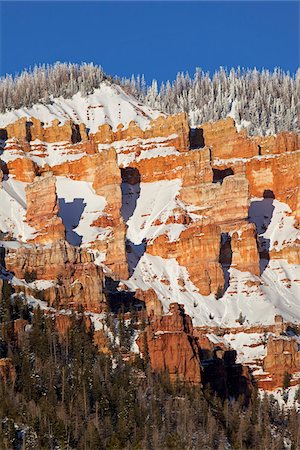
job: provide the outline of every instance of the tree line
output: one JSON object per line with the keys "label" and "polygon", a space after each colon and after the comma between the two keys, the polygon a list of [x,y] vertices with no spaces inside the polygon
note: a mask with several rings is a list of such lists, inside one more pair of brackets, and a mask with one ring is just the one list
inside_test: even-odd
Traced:
{"label": "tree line", "polygon": [[[122,314],[116,319],[119,323],[115,330],[120,333],[119,339],[112,339],[110,354],[101,354],[93,343],[93,329],[86,327],[83,314],[73,314],[70,318],[72,324],[63,338],[56,329],[54,318],[37,309],[33,313],[22,297],[15,295],[8,284],[4,282],[0,310],[1,332],[1,356],[10,358],[16,370],[16,378],[6,382],[0,382],[0,449],[60,449],[64,450],[79,449],[89,450],[132,449],[224,450],[231,449],[280,450],[287,448],[294,450],[300,447],[300,417],[295,408],[288,410],[281,408],[277,401],[269,396],[259,397],[255,391],[249,403],[242,398],[234,399],[220,399],[208,388],[203,390],[198,386],[190,386],[179,383],[171,384],[167,371],[160,375],[152,373],[148,358],[141,360],[138,355],[129,361],[121,357],[122,337],[128,332],[124,328],[138,325],[126,322]],[[14,332],[13,321],[21,317],[29,322],[24,334],[20,340]]]}
{"label": "tree line", "polygon": [[184,111],[188,114],[190,125],[194,127],[202,123],[222,119],[229,115],[234,118],[239,127],[247,127],[250,134],[258,134],[262,135],[275,134],[281,131],[300,131],[300,70],[294,75],[277,68],[272,71],[265,70],[233,68],[229,71],[221,67],[213,75],[198,68],[192,77],[187,73],[178,73],[174,81],[162,82],[159,87],[157,80],[147,83],[144,76],[133,76],[129,78],[119,78],[106,75],[101,67],[91,64],[77,64],[57,63],[53,65],[41,65],[25,71],[16,76],[8,75],[0,79],[0,112],[25,107],[30,107],[37,103],[50,104],[53,99],[59,97],[69,98],[78,92],[85,96],[93,92],[103,80],[121,85],[129,93],[133,95],[140,101],[153,108],[172,114]]}

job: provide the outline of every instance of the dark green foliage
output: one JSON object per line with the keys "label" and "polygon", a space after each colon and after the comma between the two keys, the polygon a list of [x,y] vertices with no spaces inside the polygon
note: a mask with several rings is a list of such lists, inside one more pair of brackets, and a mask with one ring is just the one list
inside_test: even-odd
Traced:
{"label": "dark green foliage", "polygon": [[24,277],[25,281],[28,283],[30,283],[36,280],[37,279],[37,275],[35,271],[30,271],[32,272],[26,271],[25,270]]}
{"label": "dark green foliage", "polygon": [[287,372],[286,371],[283,377],[283,389],[287,389],[290,386],[291,374]]}
{"label": "dark green foliage", "polygon": [[[143,361],[137,356],[135,363],[123,361],[120,355],[128,350],[134,328],[137,324],[128,322],[122,313],[112,321],[115,325],[116,343],[122,337],[125,343],[113,345],[113,357],[99,353],[93,344],[93,330],[86,331],[83,315],[71,316],[72,324],[66,336],[60,336],[55,328],[53,318],[38,309],[33,314],[31,326],[24,339],[11,341],[10,337],[2,336],[0,348],[5,353],[9,347],[10,356],[17,371],[16,382],[0,383],[0,449],[82,449],[86,450],[127,449],[139,450],[182,449],[231,449],[283,450],[283,438],[291,439],[291,450],[299,449],[300,435],[300,418],[296,410],[283,411],[275,400],[267,396],[260,400],[255,391],[247,407],[243,399],[222,401],[211,391],[202,391],[200,387],[178,384],[172,385],[167,372],[157,376],[151,373],[149,358]],[[4,326],[3,317],[20,317],[22,310],[15,301],[10,305],[4,300],[2,322]],[[12,297],[6,285],[6,297]]]}

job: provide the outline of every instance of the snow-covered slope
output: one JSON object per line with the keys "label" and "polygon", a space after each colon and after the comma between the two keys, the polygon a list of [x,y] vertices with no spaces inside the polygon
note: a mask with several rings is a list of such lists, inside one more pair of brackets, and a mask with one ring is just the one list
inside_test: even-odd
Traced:
{"label": "snow-covered slope", "polygon": [[39,104],[35,105],[31,108],[24,108],[10,111],[4,114],[0,114],[0,128],[14,122],[20,118],[25,117],[34,117],[43,122],[45,127],[50,126],[53,120],[57,119],[62,123],[70,119],[76,124],[84,123],[91,133],[95,133],[100,125],[107,123],[112,126],[114,131],[121,122],[126,129],[131,120],[136,122],[142,130],[148,127],[150,121],[158,117],[161,113],[141,104],[131,96],[127,95],[119,86],[103,81],[98,89],[84,98],[79,91],[71,99],[57,98],[53,98],[52,103],[47,105]]}
{"label": "snow-covered slope", "polygon": [[66,177],[58,177],[56,182],[59,207],[59,216],[61,217],[66,230],[66,240],[73,245],[86,245],[96,239],[102,240],[109,234],[107,229],[100,230],[99,228],[91,226],[94,220],[98,218],[100,214],[106,206],[106,201],[104,197],[97,195],[92,187],[92,183],[83,181],[73,180]]}
{"label": "snow-covered slope", "polygon": [[233,268],[230,269],[230,285],[224,296],[217,300],[214,295],[206,296],[201,295],[190,279],[186,268],[179,265],[174,258],[167,259],[145,253],[141,258],[130,280],[124,282],[130,289],[134,290],[138,288],[146,291],[152,287],[163,305],[164,311],[168,312],[170,303],[175,302],[184,304],[186,312],[192,317],[194,325],[199,326],[207,325],[211,326],[240,327],[239,319],[242,315],[244,325],[267,324],[273,324],[276,313],[282,315],[285,321],[300,322],[299,296],[300,280],[300,273],[299,266],[289,264],[283,260],[270,261],[270,262],[261,279],[247,272],[242,272]]}

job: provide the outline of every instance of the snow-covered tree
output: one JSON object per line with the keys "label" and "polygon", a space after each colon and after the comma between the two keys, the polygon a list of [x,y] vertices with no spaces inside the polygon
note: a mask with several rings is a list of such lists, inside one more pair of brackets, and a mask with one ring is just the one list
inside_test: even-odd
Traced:
{"label": "snow-covered tree", "polygon": [[234,117],[238,125],[248,124],[249,134],[266,134],[277,133],[284,130],[289,131],[300,131],[300,69],[294,76],[279,69],[273,71],[252,69],[243,69],[239,68],[228,71],[222,67],[211,76],[198,67],[192,79],[188,73],[179,72],[173,82],[167,81],[159,87],[155,79],[148,86],[143,75],[126,79],[113,78],[105,75],[101,67],[90,64],[75,64],[57,63],[52,66],[48,65],[38,66],[15,77],[8,75],[0,80],[0,112],[21,107],[29,107],[38,102],[50,103],[52,98],[61,96],[69,98],[79,91],[85,96],[97,88],[104,79],[121,85],[128,92],[151,107],[161,110],[169,114],[176,113],[183,111],[187,112],[192,126],[196,126],[208,121],[213,121],[230,116]]}

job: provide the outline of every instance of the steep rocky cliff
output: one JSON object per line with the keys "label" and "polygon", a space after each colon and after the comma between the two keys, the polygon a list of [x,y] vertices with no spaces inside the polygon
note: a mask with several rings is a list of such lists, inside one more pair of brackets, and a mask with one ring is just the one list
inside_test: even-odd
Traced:
{"label": "steep rocky cliff", "polygon": [[[267,326],[271,334],[275,316],[281,315],[284,322],[299,324],[300,242],[299,229],[300,207],[299,183],[300,147],[299,135],[292,133],[281,133],[276,136],[248,136],[246,130],[238,131],[232,118],[200,125],[191,131],[185,113],[167,116],[142,105],[109,82],[103,82],[101,88],[84,98],[78,93],[72,99],[55,101],[50,111],[43,104],[27,110],[9,112],[0,116],[1,146],[0,230],[2,253],[2,276],[10,279],[15,288],[46,307],[77,309],[82,306],[88,311],[99,313],[108,309],[107,300],[131,296],[144,303],[151,320],[146,337],[154,370],[167,366],[173,377],[186,378],[193,382],[201,382],[201,369],[199,351],[189,327],[183,331],[186,321],[192,320],[194,327],[202,327],[199,338],[211,342],[203,327],[217,328],[226,334],[225,341],[210,337],[229,351],[236,350],[238,361],[243,356],[236,339],[228,338],[235,329],[243,336],[241,328]],[[256,359],[260,368],[268,366],[268,357],[261,351]],[[172,316],[165,316],[173,302],[184,305],[188,320],[180,307],[172,306]],[[258,347],[262,345],[256,335],[261,336],[264,331],[250,332]],[[173,324],[170,330],[165,330],[170,320]],[[274,352],[268,346],[268,356]],[[273,363],[272,373],[278,370]]]}

